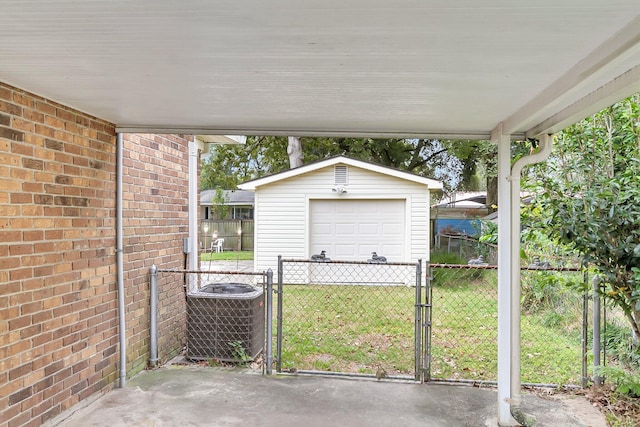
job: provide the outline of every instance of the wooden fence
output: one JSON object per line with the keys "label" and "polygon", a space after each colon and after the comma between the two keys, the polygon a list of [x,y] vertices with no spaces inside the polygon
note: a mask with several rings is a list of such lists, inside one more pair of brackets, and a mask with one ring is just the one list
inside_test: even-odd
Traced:
{"label": "wooden fence", "polygon": [[254,251],[254,220],[201,220],[200,225],[200,235],[201,249],[204,251],[211,251],[212,243],[217,239],[224,239],[223,248],[224,251]]}

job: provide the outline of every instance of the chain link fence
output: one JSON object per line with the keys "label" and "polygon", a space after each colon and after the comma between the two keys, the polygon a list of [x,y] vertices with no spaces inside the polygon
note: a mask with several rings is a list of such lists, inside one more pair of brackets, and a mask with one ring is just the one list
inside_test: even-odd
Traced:
{"label": "chain link fence", "polygon": [[[158,338],[157,350],[160,356],[158,360],[164,361],[182,351],[189,360],[197,361],[201,360],[221,362],[246,362],[259,358],[264,350],[265,338],[265,295],[269,273],[209,271],[165,270],[159,269],[152,276],[152,288],[157,285],[157,332],[151,331],[152,341],[156,334]],[[153,344],[151,344],[152,361],[154,358]]]}
{"label": "chain link fence", "polygon": [[[432,295],[432,331],[431,378],[441,380],[493,382],[497,380],[497,267],[491,266],[431,264],[427,275]],[[586,276],[577,268],[554,268],[546,264],[523,268],[521,275],[521,377],[523,383],[568,385],[583,385],[585,374],[587,326],[586,293],[576,292],[575,289],[586,289]]]}
{"label": "chain link fence", "polygon": [[[423,272],[420,263],[314,262],[307,260],[279,259],[276,292],[270,292],[271,273],[157,270],[155,277],[158,288],[158,360],[165,361],[182,351],[190,360],[211,360],[239,362],[263,358],[269,374],[273,363],[278,372],[314,372],[407,379],[488,382],[497,381],[497,270],[495,266],[432,264]],[[554,268],[543,265],[523,268],[521,287],[521,376],[523,384],[584,385],[586,378],[587,346],[590,340],[588,295],[575,291],[587,289],[587,277],[576,267]]]}
{"label": "chain link fence", "polygon": [[479,242],[477,238],[474,238],[463,235],[457,235],[437,234],[434,238],[433,253],[443,253],[455,255],[462,260],[466,260],[476,258],[481,255],[487,263],[493,265],[497,264],[497,246],[483,242]]}
{"label": "chain link fence", "polygon": [[278,271],[276,357],[278,371],[296,371],[341,373],[351,375],[421,379],[423,362],[426,354],[424,320],[428,315],[428,308],[425,303],[426,294],[421,284],[421,263],[379,263],[376,259],[369,262],[312,261],[279,258]]}

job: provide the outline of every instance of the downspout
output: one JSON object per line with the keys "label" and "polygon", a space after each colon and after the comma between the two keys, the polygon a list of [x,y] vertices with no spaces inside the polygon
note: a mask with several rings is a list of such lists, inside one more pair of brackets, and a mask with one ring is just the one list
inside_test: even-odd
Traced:
{"label": "downspout", "polygon": [[520,302],[521,294],[520,253],[521,228],[520,207],[520,188],[521,174],[524,167],[545,161],[552,151],[553,143],[552,135],[541,135],[539,152],[518,159],[511,167],[511,174],[508,178],[511,192],[510,199],[511,207],[510,234],[511,242],[510,246],[511,254],[511,262],[510,269],[512,291],[511,296],[511,379],[511,413],[514,419],[524,426],[535,425],[535,420],[522,412],[520,408],[521,402],[521,310]]}
{"label": "downspout", "polygon": [[125,316],[123,261],[123,138],[122,133],[117,133],[117,150],[116,169],[117,178],[116,223],[116,246],[117,268],[117,284],[118,306],[119,332],[119,350],[120,354],[119,387],[124,388],[126,384],[126,339]]}

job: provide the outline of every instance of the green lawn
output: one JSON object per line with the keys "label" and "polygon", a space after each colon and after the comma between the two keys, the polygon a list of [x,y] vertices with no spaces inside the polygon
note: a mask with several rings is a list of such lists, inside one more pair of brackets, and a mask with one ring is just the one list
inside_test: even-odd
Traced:
{"label": "green lawn", "polygon": [[390,374],[412,375],[414,370],[413,352],[414,344],[414,289],[407,287],[286,285],[283,298],[283,369],[300,369],[374,374],[380,365]]}
{"label": "green lawn", "polygon": [[224,252],[213,252],[201,253],[201,261],[209,261],[232,260],[232,261],[239,260],[253,260],[254,256],[253,251],[226,251]]}
{"label": "green lawn", "polygon": [[[497,376],[497,296],[495,284],[490,276],[455,286],[438,286],[433,289],[432,378],[446,378],[488,380],[496,381]],[[564,328],[545,326],[545,313],[528,314],[524,309],[521,318],[521,371],[522,383],[580,384],[581,368],[581,342],[579,336],[573,333],[569,334]]]}

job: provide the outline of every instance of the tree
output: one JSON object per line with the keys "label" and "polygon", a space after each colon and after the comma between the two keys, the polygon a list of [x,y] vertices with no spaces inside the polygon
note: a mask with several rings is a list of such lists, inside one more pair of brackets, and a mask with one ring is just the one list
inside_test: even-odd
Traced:
{"label": "tree", "polygon": [[216,145],[210,148],[211,154],[202,162],[200,189],[207,189],[219,188],[224,189],[236,189],[239,183],[284,170],[289,168],[287,153],[287,138],[270,136],[258,137],[249,136],[245,145]]}
{"label": "tree", "polygon": [[537,167],[536,172],[526,179],[537,192],[536,203],[543,216],[541,226],[561,242],[576,250],[597,268],[603,281],[602,293],[605,298],[621,308],[630,324],[636,339],[640,340],[640,205],[640,94],[636,94],[567,129],[558,135],[555,149],[549,161]]}
{"label": "tree", "polygon": [[241,182],[278,172],[294,167],[291,160],[298,161],[301,157],[291,144],[300,143],[304,160],[307,163],[338,155],[342,155],[391,167],[439,180],[444,182],[446,191],[454,191],[461,185],[468,189],[472,189],[473,182],[478,182],[476,163],[479,143],[475,141],[461,141],[449,142],[430,139],[394,139],[307,137],[289,139],[285,137],[263,136],[249,136],[245,145],[222,145],[213,147],[211,157],[202,165],[201,176],[201,189],[217,188],[234,189]]}
{"label": "tree", "polygon": [[[497,206],[497,145],[487,140],[467,141],[451,140],[453,141],[444,141],[444,144],[453,155],[460,159],[462,166],[461,179],[459,184],[457,190],[475,191],[483,189],[487,192],[486,204],[490,212],[495,211]],[[514,152],[518,152],[517,147],[519,146],[514,146]]]}
{"label": "tree", "polygon": [[303,152],[301,142],[299,138],[290,136],[288,139],[287,153],[289,158],[290,168],[295,168],[303,165]]}
{"label": "tree", "polygon": [[212,210],[214,215],[214,219],[226,219],[230,209],[228,205],[229,199],[228,195],[226,198],[222,188],[216,188],[214,197],[212,200]]}

